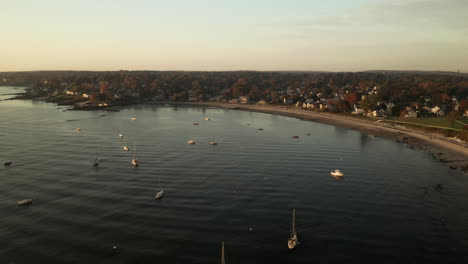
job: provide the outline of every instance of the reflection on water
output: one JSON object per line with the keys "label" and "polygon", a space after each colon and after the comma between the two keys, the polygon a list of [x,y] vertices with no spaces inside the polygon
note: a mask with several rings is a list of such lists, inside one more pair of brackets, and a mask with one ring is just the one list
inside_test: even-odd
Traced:
{"label": "reflection on water", "polygon": [[[467,261],[468,235],[467,219],[468,179],[462,174],[434,161],[429,154],[380,138],[373,138],[356,131],[274,115],[219,109],[142,105],[125,108],[120,112],[80,111],[63,111],[53,104],[27,101],[1,101],[0,106],[0,134],[2,141],[0,160],[13,160],[12,166],[0,168],[0,263],[188,263],[219,263],[219,241],[225,241],[228,263],[342,263],[346,262],[383,263],[462,263]],[[287,240],[290,233],[292,207],[297,209],[296,227],[302,245],[293,252],[287,250]],[[131,168],[130,163],[133,153],[122,150],[123,141],[116,135],[123,133],[128,145],[136,144],[140,168]],[[329,173],[339,168],[345,175],[342,181],[336,181]],[[33,206],[17,207],[16,201],[33,197]],[[161,186],[164,190],[164,199],[153,200]],[[100,160],[99,168],[92,167],[97,152]],[[198,142],[194,146],[185,143],[191,136]],[[218,146],[208,145],[214,136]],[[113,250],[114,245],[119,246],[117,255]],[[292,135],[300,135],[300,139],[291,139]],[[435,190],[438,183],[444,188]],[[135,113],[137,120],[129,120]]]}

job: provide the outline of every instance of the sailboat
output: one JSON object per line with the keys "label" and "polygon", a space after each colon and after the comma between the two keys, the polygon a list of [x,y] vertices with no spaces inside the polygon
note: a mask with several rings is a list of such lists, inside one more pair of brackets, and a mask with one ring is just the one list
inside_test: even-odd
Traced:
{"label": "sailboat", "polygon": [[128,146],[126,144],[126,140],[124,140],[124,144],[122,148],[124,151],[129,151],[130,150]]}
{"label": "sailboat", "polygon": [[131,163],[133,167],[138,167],[139,165],[138,161],[135,156],[136,151],[136,147],[134,143],[134,150],[133,157]]}
{"label": "sailboat", "polygon": [[155,198],[155,200],[159,199],[163,196],[164,192],[162,188],[161,187],[160,174],[158,178],[160,191],[156,193]]}
{"label": "sailboat", "polygon": [[298,240],[296,231],[295,226],[295,209],[293,209],[293,215],[292,228],[292,232],[291,236],[288,241],[288,248],[290,249],[294,249],[298,244]]}
{"label": "sailboat", "polygon": [[214,139],[214,138],[213,136],[213,140],[208,143],[211,145],[217,145],[217,143]]}
{"label": "sailboat", "polygon": [[222,243],[221,261],[221,264],[225,264],[225,260],[224,247],[224,240]]}
{"label": "sailboat", "polygon": [[99,159],[97,155],[96,154],[95,162],[94,160],[93,167],[95,167],[99,166]]}

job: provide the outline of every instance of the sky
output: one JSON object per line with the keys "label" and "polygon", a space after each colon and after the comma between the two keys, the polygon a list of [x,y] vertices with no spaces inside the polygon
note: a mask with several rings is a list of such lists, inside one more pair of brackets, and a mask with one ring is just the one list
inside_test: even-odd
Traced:
{"label": "sky", "polygon": [[255,0],[173,0],[169,1],[153,0],[24,0],[18,1],[0,0],[0,71],[62,70],[155,70],[219,71],[246,70],[270,71],[275,70],[328,71],[396,70],[436,70],[468,72],[468,0]]}

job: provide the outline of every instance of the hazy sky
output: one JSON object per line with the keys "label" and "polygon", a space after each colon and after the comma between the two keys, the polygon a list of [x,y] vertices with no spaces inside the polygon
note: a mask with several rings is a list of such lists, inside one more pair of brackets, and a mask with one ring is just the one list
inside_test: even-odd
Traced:
{"label": "hazy sky", "polygon": [[391,69],[468,71],[468,0],[248,0],[167,0],[0,0],[0,71],[34,70],[207,70],[300,70],[355,71],[373,69]]}

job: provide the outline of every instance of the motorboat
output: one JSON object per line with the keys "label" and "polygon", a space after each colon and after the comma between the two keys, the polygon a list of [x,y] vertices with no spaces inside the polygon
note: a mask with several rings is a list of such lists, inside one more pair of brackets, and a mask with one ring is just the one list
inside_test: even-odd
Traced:
{"label": "motorboat", "polygon": [[17,204],[19,206],[28,205],[32,204],[32,199],[23,199],[25,200],[18,201]]}
{"label": "motorboat", "polygon": [[199,125],[199,123],[197,122],[193,122],[193,125]]}
{"label": "motorboat", "polygon": [[123,137],[124,139],[124,136],[121,132],[120,134],[119,132],[118,137],[122,139]]}
{"label": "motorboat", "polygon": [[80,130],[81,132],[81,128],[76,128],[75,130],[79,132]]}
{"label": "motorboat", "polygon": [[195,144],[197,143],[193,140],[187,140],[187,143],[190,144]]}
{"label": "motorboat", "polygon": [[208,117],[205,117],[204,120],[207,121],[212,120]]}
{"label": "motorboat", "polygon": [[300,137],[298,136],[292,136],[292,138],[296,139]]}
{"label": "motorboat", "polygon": [[124,146],[121,148],[125,151],[129,151],[130,150],[128,146]]}
{"label": "motorboat", "polygon": [[210,141],[209,144],[212,145],[217,145],[217,142],[213,141]]}
{"label": "motorboat", "polygon": [[133,158],[131,162],[132,166],[134,167],[138,167],[139,165],[138,160],[135,158]]}
{"label": "motorboat", "polygon": [[342,177],[344,176],[344,172],[343,174],[340,170],[336,170],[329,173],[331,174],[331,175],[335,177]]}
{"label": "motorboat", "polygon": [[132,122],[133,121],[137,120],[137,118],[135,117],[131,117]]}
{"label": "motorboat", "polygon": [[6,161],[5,163],[4,161],[4,166],[10,166],[12,163],[12,161]]}

